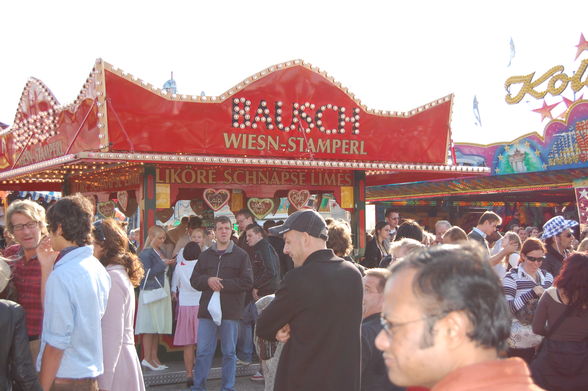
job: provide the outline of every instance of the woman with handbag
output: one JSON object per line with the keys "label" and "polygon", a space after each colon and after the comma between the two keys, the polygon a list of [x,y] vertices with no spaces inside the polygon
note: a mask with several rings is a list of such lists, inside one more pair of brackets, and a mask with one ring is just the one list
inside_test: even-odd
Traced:
{"label": "woman with handbag", "polygon": [[523,243],[520,253],[520,262],[518,267],[511,269],[503,279],[503,287],[506,299],[513,315],[513,320],[511,328],[511,335],[508,340],[508,357],[522,357],[528,364],[533,360],[537,346],[541,343],[542,336],[533,333],[531,324],[538,301],[545,289],[549,288],[553,282],[552,275],[540,269],[546,250],[544,245],[538,238],[529,238]]}
{"label": "woman with handbag", "polygon": [[588,254],[582,253],[574,253],[565,260],[560,273],[556,279],[553,287],[549,288],[541,298],[538,305],[532,325],[534,333],[545,336],[537,357],[531,366],[532,375],[536,383],[547,390],[575,391],[588,390]]}
{"label": "woman with handbag", "polygon": [[109,218],[94,223],[93,231],[94,241],[94,255],[105,267],[111,279],[111,284],[106,311],[101,319],[104,373],[98,377],[99,390],[134,390],[141,391],[145,389],[142,372],[134,342],[133,325],[135,310],[135,298],[134,287],[139,285],[144,274],[143,268],[137,256],[129,251],[128,240],[123,228],[113,219]]}
{"label": "woman with handbag", "polygon": [[168,368],[158,360],[159,334],[172,334],[172,317],[170,287],[166,274],[168,266],[174,263],[174,259],[168,259],[163,256],[161,248],[166,240],[166,231],[161,227],[152,225],[149,229],[145,247],[139,256],[145,272],[145,276],[140,286],[139,301],[137,311],[136,327],[135,334],[143,334],[142,342],[144,358],[140,364],[152,370],[163,370]]}

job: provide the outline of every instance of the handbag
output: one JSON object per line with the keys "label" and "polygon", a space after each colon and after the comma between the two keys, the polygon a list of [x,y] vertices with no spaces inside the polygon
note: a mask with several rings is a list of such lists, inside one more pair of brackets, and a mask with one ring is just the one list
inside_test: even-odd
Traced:
{"label": "handbag", "polygon": [[145,285],[147,280],[151,269],[149,269],[145,278],[142,289],[142,294],[143,292],[142,298],[143,304],[149,304],[158,301],[162,300],[168,297],[167,293],[157,278],[156,276],[155,279],[161,287],[151,290],[145,290]]}
{"label": "handbag", "polygon": [[534,315],[538,304],[539,298],[533,298],[526,303],[522,308],[515,312],[514,316],[521,324],[526,325],[531,325],[533,320]]}

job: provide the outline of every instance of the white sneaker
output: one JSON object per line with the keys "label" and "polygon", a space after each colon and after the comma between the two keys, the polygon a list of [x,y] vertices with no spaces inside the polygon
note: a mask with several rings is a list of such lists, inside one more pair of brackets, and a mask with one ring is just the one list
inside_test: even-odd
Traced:
{"label": "white sneaker", "polygon": [[237,359],[236,362],[237,365],[240,366],[247,366],[251,365],[251,362],[243,361],[239,359]]}

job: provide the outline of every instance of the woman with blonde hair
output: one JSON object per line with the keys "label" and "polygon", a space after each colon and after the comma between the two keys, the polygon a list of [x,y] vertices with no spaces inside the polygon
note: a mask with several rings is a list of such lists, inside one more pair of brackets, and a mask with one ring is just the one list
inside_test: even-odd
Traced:
{"label": "woman with blonde hair", "polygon": [[[159,334],[172,334],[172,313],[171,308],[170,285],[166,276],[167,267],[176,261],[164,257],[162,247],[167,239],[166,231],[161,227],[156,225],[149,228],[145,248],[139,255],[145,274],[140,286],[139,301],[137,309],[136,329],[134,334],[143,334],[143,350],[144,358],[140,364],[154,371],[163,370],[169,368],[158,361]],[[162,295],[159,299],[153,301],[152,292],[146,295],[146,291],[156,291]]]}
{"label": "woman with blonde hair", "polygon": [[100,390],[144,390],[144,381],[134,342],[133,331],[133,325],[135,310],[135,296],[133,288],[139,285],[144,274],[143,268],[137,256],[129,251],[127,236],[121,226],[114,220],[110,218],[95,222],[93,226],[94,246],[94,255],[105,267],[111,279],[111,287],[105,314],[101,319],[104,373],[98,377],[98,383]]}

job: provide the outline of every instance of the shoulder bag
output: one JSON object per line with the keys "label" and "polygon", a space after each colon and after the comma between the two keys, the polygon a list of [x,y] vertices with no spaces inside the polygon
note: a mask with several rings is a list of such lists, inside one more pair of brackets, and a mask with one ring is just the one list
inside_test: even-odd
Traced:
{"label": "shoulder bag", "polygon": [[149,304],[164,299],[169,296],[157,278],[156,276],[155,279],[158,283],[160,287],[152,290],[145,290],[145,285],[149,276],[150,270],[149,269],[145,278],[142,289],[143,292],[142,299],[143,304]]}

